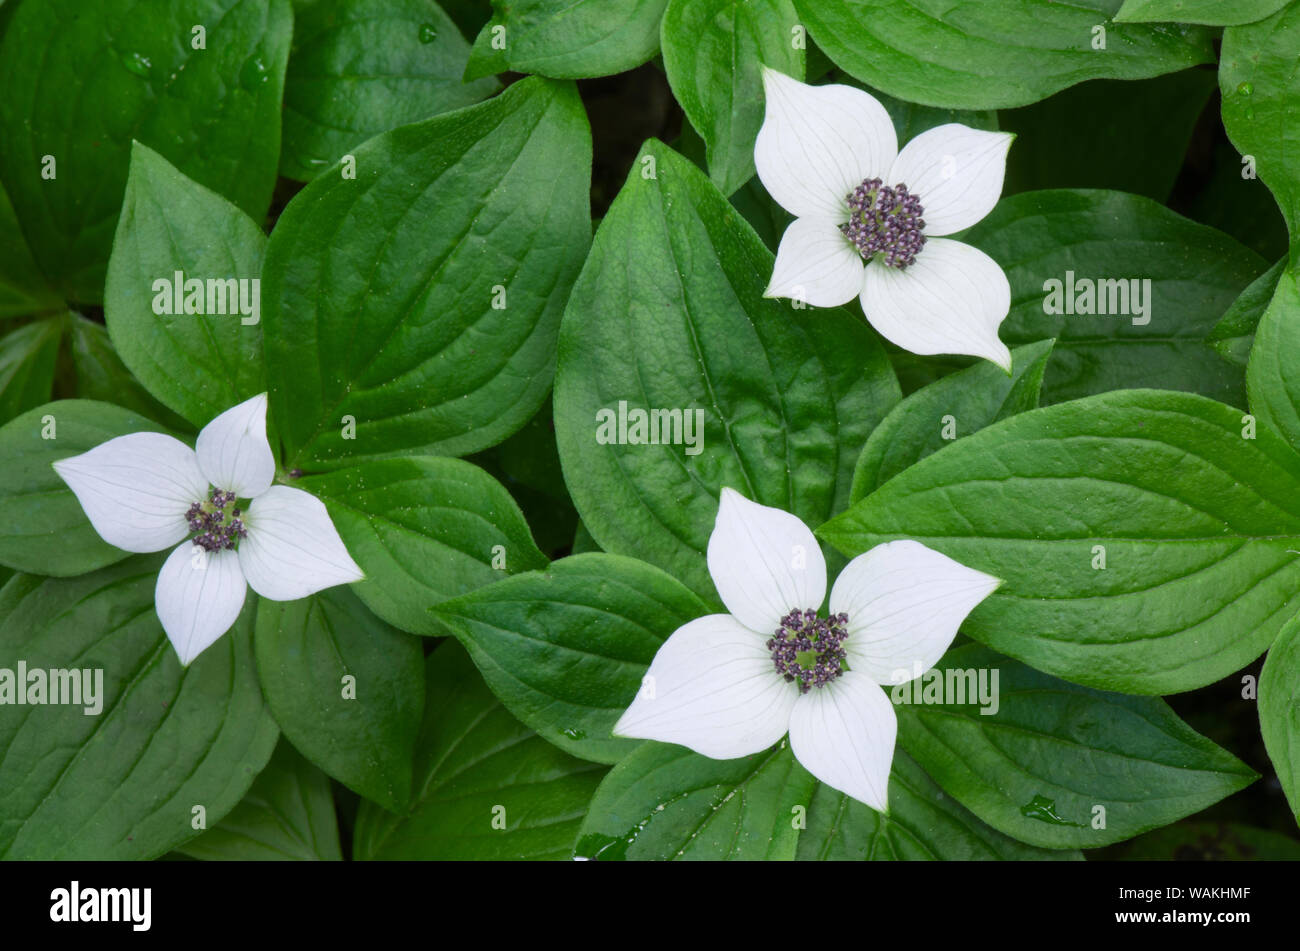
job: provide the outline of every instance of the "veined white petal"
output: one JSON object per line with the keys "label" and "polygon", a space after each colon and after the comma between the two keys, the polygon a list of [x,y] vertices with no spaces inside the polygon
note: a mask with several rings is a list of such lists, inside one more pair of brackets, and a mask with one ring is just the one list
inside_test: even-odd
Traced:
{"label": "veined white petal", "polygon": [[155,605],[160,621],[183,666],[187,666],[234,624],[242,609],[246,594],[246,586],[236,551],[226,550],[213,553],[187,542],[177,547],[164,563],[156,582]]}
{"label": "veined white petal", "polygon": [[887,812],[888,785],[897,730],[896,713],[884,690],[863,674],[851,669],[822,688],[813,688],[798,698],[790,719],[790,744],[795,757],[817,779],[881,812]]}
{"label": "veined white petal", "polygon": [[193,503],[207,499],[208,483],[201,473],[194,451],[175,438],[161,433],[141,432],[113,438],[88,451],[53,463],[53,468],[74,493],[97,533],[108,543],[126,551],[141,553],[159,551],[176,544],[189,534],[186,512]]}
{"label": "veined white petal", "polygon": [[881,335],[902,348],[919,355],[962,354],[984,357],[1010,372],[1010,352],[998,336],[998,328],[1010,310],[1010,287],[1004,271],[991,257],[976,248],[950,239],[930,238],[918,254],[914,263],[905,269],[890,268],[874,258],[867,267],[861,302],[866,318]]}
{"label": "veined white petal", "polygon": [[239,498],[255,498],[268,490],[274,478],[275,462],[266,434],[267,395],[263,393],[221,413],[200,431],[196,444],[199,465],[210,483],[220,489],[234,492]]}
{"label": "veined white petal", "polygon": [[817,307],[835,307],[845,304],[861,293],[864,279],[864,263],[861,256],[835,224],[820,219],[800,218],[791,223],[781,239],[772,276],[764,296],[790,298]]}
{"label": "veined white petal", "polygon": [[767,749],[785,734],[799,689],[776,672],[764,639],[726,614],[701,617],[677,629],[659,649],[636,697],[612,731],[616,735],[680,744],[713,759],[738,758]]}
{"label": "veined white petal", "polygon": [[793,609],[819,609],[826,593],[825,559],[812,532],[794,514],[750,501],[726,486],[721,491],[719,510],[707,549],[708,570],[724,605],[739,622],[766,639],[775,632],[782,618]]}
{"label": "veined white petal", "polygon": [[885,176],[897,154],[897,137],[888,112],[872,95],[848,85],[808,85],[764,66],[765,117],[755,144],[755,163],[759,178],[773,198],[796,217],[812,217],[838,224],[848,219],[847,195],[865,179]]}
{"label": "veined white petal", "polygon": [[296,600],[332,586],[363,580],[364,575],[348,553],[322,502],[303,490],[276,485],[257,497],[250,505],[244,519],[247,535],[238,546],[239,561],[250,586],[261,596],[276,601]]}
{"label": "veined white petal", "polygon": [[830,599],[830,612],[848,614],[848,637],[843,644],[852,670],[866,675],[880,685],[908,682],[931,668],[949,648],[967,614],[1001,584],[1001,580],[966,566],[913,540],[897,540],[877,546],[850,561],[834,583]]}
{"label": "veined white petal", "polygon": [[955,123],[942,125],[921,133],[904,147],[893,164],[886,184],[906,184],[910,193],[918,197],[923,208],[926,235],[950,235],[973,225],[985,217],[998,202],[1002,190],[1008,150],[1015,136],[1007,133],[981,131]]}

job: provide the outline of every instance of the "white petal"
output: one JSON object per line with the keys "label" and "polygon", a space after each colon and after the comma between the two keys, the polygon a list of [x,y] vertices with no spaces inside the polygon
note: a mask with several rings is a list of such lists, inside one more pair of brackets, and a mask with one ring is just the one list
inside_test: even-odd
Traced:
{"label": "white petal", "polygon": [[190,533],[185,515],[191,504],[207,499],[209,485],[201,473],[194,451],[175,438],[159,433],[143,432],[113,438],[88,451],[53,463],[54,470],[74,492],[96,532],[108,543],[128,552],[156,552],[176,544]]}
{"label": "white petal", "polygon": [[242,609],[246,594],[246,586],[236,552],[231,550],[209,553],[188,542],[177,547],[166,560],[158,577],[155,593],[155,606],[164,630],[183,666],[187,666],[203,651],[233,626]]}
{"label": "white petal", "polygon": [[1010,372],[1010,351],[998,337],[998,328],[1010,309],[1010,287],[1004,271],[990,256],[971,246],[950,239],[932,238],[927,241],[913,264],[904,269],[890,268],[874,258],[867,268],[861,302],[866,318],[880,334],[898,346],[919,355],[962,354],[986,358]]}
{"label": "white petal", "polygon": [[946,124],[927,130],[913,139],[902,149],[889,172],[887,185],[906,184],[910,193],[918,197],[923,208],[926,235],[950,235],[973,225],[985,217],[997,203],[1001,195],[1008,151],[1015,136],[1007,133],[981,131],[958,124]]}
{"label": "white petal", "polygon": [[888,112],[872,95],[847,85],[810,86],[769,68],[764,68],[765,117],[755,144],[755,165],[761,181],[775,200],[796,217],[813,217],[836,223],[848,220],[847,195],[865,179],[885,176],[897,154],[897,137]]}
{"label": "white petal", "polygon": [[635,699],[612,730],[615,735],[679,744],[714,759],[740,758],[769,748],[785,734],[799,689],[778,675],[763,638],[725,614],[698,618],[677,629],[659,649]]}
{"label": "white petal", "polygon": [[217,488],[234,492],[239,498],[251,498],[261,495],[271,486],[275,472],[275,461],[266,436],[267,394],[260,394],[220,414],[201,430],[197,438],[196,447],[200,467],[210,483]]}
{"label": "white petal", "polygon": [[707,559],[710,575],[727,610],[742,624],[766,638],[776,631],[782,618],[792,610],[819,609],[826,593],[825,559],[812,532],[795,516],[779,509],[752,502],[730,488],[723,487],[714,529],[708,544]]}
{"label": "white petal", "polygon": [[882,812],[887,811],[888,784],[897,730],[897,718],[891,702],[883,689],[861,673],[851,669],[824,687],[812,689],[798,698],[790,722],[790,747],[800,763],[820,781]]}
{"label": "white petal", "polygon": [[861,256],[834,224],[819,219],[801,218],[795,220],[786,230],[780,242],[773,273],[764,297],[781,297],[802,301],[815,307],[835,307],[845,304],[861,293],[864,280],[864,263]]}
{"label": "white petal", "polygon": [[273,486],[251,503],[244,520],[248,535],[239,544],[238,553],[241,566],[250,586],[261,596],[276,601],[296,600],[332,586],[363,580],[364,575],[348,553],[322,502],[307,492],[284,486]]}
{"label": "white petal", "polygon": [[967,615],[1002,583],[999,579],[970,568],[913,540],[901,540],[882,544],[853,559],[839,575],[831,592],[830,612],[847,614],[849,635],[844,644],[851,669],[865,675],[881,685],[908,682],[931,668],[946,652]]}

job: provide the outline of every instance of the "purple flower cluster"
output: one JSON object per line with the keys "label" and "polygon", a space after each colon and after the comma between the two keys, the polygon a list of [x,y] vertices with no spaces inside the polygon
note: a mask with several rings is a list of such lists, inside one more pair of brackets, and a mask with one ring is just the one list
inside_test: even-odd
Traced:
{"label": "purple flower cluster", "polygon": [[209,552],[235,548],[238,540],[247,536],[247,531],[241,519],[241,510],[237,507],[232,509],[228,521],[224,508],[236,501],[235,493],[212,488],[208,503],[194,502],[186,512],[189,529],[197,533],[192,542]]}
{"label": "purple flower cluster", "polygon": [[825,619],[818,617],[815,611],[795,609],[784,617],[774,637],[765,642],[772,655],[775,667],[787,682],[797,682],[801,693],[806,693],[812,687],[822,687],[841,676],[846,655],[841,643],[848,637],[848,616],[842,613]]}
{"label": "purple flower cluster", "polygon": [[850,212],[850,220],[838,227],[866,261],[878,254],[883,255],[882,260],[887,266],[903,269],[912,264],[925,243],[923,209],[917,196],[909,194],[907,185],[884,186],[880,178],[864,180],[846,199]]}

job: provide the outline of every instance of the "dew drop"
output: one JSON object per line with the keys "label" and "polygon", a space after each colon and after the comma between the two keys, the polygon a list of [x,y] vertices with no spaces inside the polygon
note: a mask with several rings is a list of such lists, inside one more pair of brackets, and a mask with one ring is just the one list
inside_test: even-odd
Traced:
{"label": "dew drop", "polygon": [[254,58],[247,61],[242,68],[240,74],[240,82],[245,90],[254,91],[259,86],[269,81],[270,76],[265,63],[259,58]]}
{"label": "dew drop", "polygon": [[420,26],[418,35],[421,43],[426,44],[434,42],[437,37],[437,31],[433,24],[425,23]]}
{"label": "dew drop", "polygon": [[1249,120],[1253,120],[1255,114],[1252,107],[1247,107],[1244,111],[1244,115],[1245,119]]}
{"label": "dew drop", "polygon": [[136,75],[144,78],[148,78],[151,70],[152,64],[149,58],[138,52],[131,52],[126,54],[122,58],[123,64],[128,70]]}
{"label": "dew drop", "polygon": [[1249,82],[1241,82],[1236,89],[1237,93],[1244,96],[1250,96],[1253,92],[1253,84]]}
{"label": "dew drop", "polygon": [[1020,811],[1022,816],[1052,825],[1082,827],[1082,824],[1069,821],[1058,814],[1055,801],[1040,794],[1035,794],[1029,802],[1021,806]]}

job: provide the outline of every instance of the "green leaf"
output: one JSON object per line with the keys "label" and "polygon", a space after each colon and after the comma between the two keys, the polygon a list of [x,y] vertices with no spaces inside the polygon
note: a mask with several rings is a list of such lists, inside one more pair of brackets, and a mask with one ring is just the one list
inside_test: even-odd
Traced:
{"label": "green leaf", "polygon": [[[1213,72],[1187,70],[1143,81],[1098,80],[1073,86],[1039,103],[998,114],[1002,130],[1019,136],[1008,156],[1004,194],[1047,188],[1106,188],[1138,194],[1163,202],[1168,198],[1183,163],[1195,126],[1217,84]],[[1105,121],[1090,124],[1085,134],[1080,134],[1080,116],[1105,116]]]}
{"label": "green leaf", "polygon": [[[267,241],[257,224],[219,195],[193,182],[148,147],[135,142],[122,210],[108,270],[105,292],[105,317],[109,335],[123,362],[155,397],[199,428],[224,410],[266,390],[260,321],[260,270]],[[189,296],[190,281],[196,282],[193,298]]]}
{"label": "green leaf", "polygon": [[764,114],[761,70],[764,65],[801,80],[804,76],[804,50],[791,41],[800,21],[792,0],[669,0],[661,28],[664,65],[671,88],[692,126],[700,132],[707,146],[708,166],[711,179],[725,195],[730,195],[755,174],[754,145]]}
{"label": "green leaf", "polygon": [[288,740],[312,762],[348,787],[388,809],[398,810],[409,800],[412,753],[423,703],[420,641],[379,621],[345,588],[331,588],[303,600],[288,602],[259,601],[255,640],[257,666],[268,705]]}
{"label": "green leaf", "polygon": [[819,782],[808,807],[807,829],[800,834],[796,858],[803,860],[1035,860],[1077,860],[1083,857],[1076,852],[1042,850],[1019,842],[988,826],[952,799],[903,751],[895,749],[888,793],[890,811],[887,816]]}
{"label": "green leaf", "polygon": [[75,395],[78,399],[110,402],[135,413],[155,420],[168,429],[183,431],[192,429],[186,421],[165,407],[150,395],[124,365],[114,349],[105,326],[72,313],[69,317],[68,337],[75,374]]}
{"label": "green leaf", "polygon": [[1285,271],[1287,263],[1285,257],[1248,286],[1230,306],[1207,336],[1207,342],[1223,357],[1238,366],[1246,366],[1259,322],[1275,294],[1280,279]]}
{"label": "green leaf", "polygon": [[545,570],[518,575],[437,606],[434,611],[462,640],[492,691],[512,713],[539,734],[573,755],[603,763],[614,763],[637,746],[639,741],[612,737],[611,730],[635,696],[658,648],[678,627],[709,612],[707,606],[688,589],[655,567],[622,556],[594,553],[561,559]]}
{"label": "green leaf", "polygon": [[[951,439],[963,437],[998,420],[1036,407],[1045,367],[1052,351],[1053,341],[1047,339],[1012,351],[1012,375],[1008,375],[999,367],[986,360],[942,378],[912,394],[896,405],[870,435],[855,468],[850,501],[855,503],[922,458],[944,447]],[[955,436],[946,435],[950,417]]]}
{"label": "green leaf", "polygon": [[75,496],[51,467],[54,462],[86,451],[114,437],[141,431],[159,431],[162,427],[146,417],[109,404],[83,400],[56,401],[29,411],[0,428],[0,458],[5,459],[6,477],[0,484],[0,563],[22,571],[55,576],[79,575],[121,560],[129,554],[100,540]]}
{"label": "green leaf", "polygon": [[1291,550],[1300,548],[1300,457],[1264,426],[1253,439],[1240,411],[1194,395],[1137,389],[1114,392],[1022,413],[955,442],[911,467],[819,530],[819,534],[851,557],[892,538],[909,537],[1004,580],[1004,585],[971,613],[962,631],[1003,653],[1075,683],[1132,693],[1163,694],[1198,688],[1237,671],[1262,653],[1295,611],[1293,595],[1300,582],[1300,563]]}
{"label": "green leaf", "polygon": [[1296,351],[1300,343],[1300,291],[1295,270],[1289,269],[1279,276],[1275,292],[1256,330],[1250,352],[1247,373],[1250,409],[1263,423],[1284,436],[1293,447],[1300,447],[1300,354]]}
{"label": "green leaf", "polygon": [[315,860],[341,860],[338,826],[329,778],[297,753],[289,743],[282,740],[245,797],[220,823],[179,848],[180,852],[195,859],[217,861]]}
{"label": "green leaf", "polygon": [[955,108],[1005,108],[1030,104],[1081,81],[1099,78],[1142,79],[1213,61],[1209,32],[1202,28],[1116,24],[1109,21],[1121,0],[1088,0],[1071,4],[1042,0],[794,0],[817,45],[842,69],[888,94],[917,103]]}
{"label": "green leaf", "polygon": [[713,760],[676,745],[645,742],[610,771],[592,799],[577,845],[577,856],[607,860],[785,860],[794,859],[798,840],[797,821],[800,808],[806,811],[817,781],[796,762],[784,739],[770,750],[739,759]]}
{"label": "green leaf", "polygon": [[[126,180],[132,139],[150,146],[199,183],[225,196],[258,221],[265,214],[276,178],[280,135],[279,107],[292,30],[292,12],[288,0],[182,0],[143,7],[134,0],[103,0],[88,7],[82,0],[45,0],[16,5],[0,46],[0,165],[0,171],[37,261],[54,286],[70,300],[95,303],[102,300],[104,274]],[[195,26],[204,28],[204,48],[196,48]]]}
{"label": "green leaf", "polygon": [[1283,629],[1269,650],[1260,679],[1258,701],[1261,730],[1265,746],[1294,815],[1300,823],[1300,618],[1293,618]]}
{"label": "green leaf", "polygon": [[501,579],[508,572],[526,571],[544,566],[547,560],[535,545],[520,509],[502,486],[476,466],[460,460],[436,457],[418,457],[374,462],[301,481],[300,487],[322,498],[348,550],[367,577],[353,590],[378,616],[405,630],[424,635],[446,634],[429,614],[429,606]]}
{"label": "green leaf", "polygon": [[473,104],[493,94],[500,86],[494,79],[465,83],[461,81],[471,46],[435,0],[313,0],[297,4],[293,51],[285,81],[284,148],[280,163],[281,174],[307,182],[372,136],[405,124]]}
{"label": "green leaf", "polygon": [[60,295],[50,289],[30,252],[7,192],[0,184],[0,318],[34,313],[62,307]]}
{"label": "green leaf", "polygon": [[[1186,390],[1244,406],[1244,389],[1241,371],[1225,361],[1203,340],[1227,307],[1267,267],[1264,260],[1224,234],[1190,221],[1145,198],[1116,192],[1084,190],[1055,190],[1020,194],[1003,200],[991,214],[968,232],[965,240],[990,254],[1006,271],[1012,290],[1012,308],[999,334],[1010,346],[1053,337],[1057,342],[1043,382],[1043,403],[1052,403],[1120,388],[1151,387]],[[1105,306],[1107,314],[1077,313],[1085,287],[1092,289],[1093,311]]]}
{"label": "green leaf", "polygon": [[465,77],[466,81],[499,72],[512,71],[564,79],[599,77],[627,71],[653,58],[659,47],[661,18],[669,0],[493,0],[494,16],[479,32],[471,53]]}
{"label": "green leaf", "polygon": [[1175,22],[1216,26],[1231,26],[1252,23],[1273,14],[1286,5],[1291,0],[1235,0],[1227,4],[1222,0],[1124,0],[1124,4],[1115,16],[1116,22]]}
{"label": "green leaf", "polygon": [[415,795],[411,809],[397,817],[364,801],[357,815],[353,855],[362,860],[531,860],[571,858],[580,822],[606,768],[568,756],[514,719],[487,689],[465,652],[454,642],[447,642],[426,659],[427,702],[415,758]]}
{"label": "green leaf", "polygon": [[[732,486],[751,499],[791,511],[812,525],[846,505],[853,464],[869,432],[901,395],[881,346],[859,317],[844,310],[792,310],[789,303],[762,297],[773,267],[773,255],[704,175],[682,157],[651,139],[600,226],[588,261],[569,301],[561,330],[555,398],[556,433],[566,478],[582,520],[603,550],[639,558],[661,567],[711,602],[716,598],[703,557],[722,486]],[[669,415],[660,418],[671,444],[634,444],[637,430],[613,431],[618,416],[653,411],[679,412],[680,429],[673,432]]]}
{"label": "green leaf", "polygon": [[574,86],[534,79],[516,83],[493,100],[379,135],[356,150],[356,179],[332,173],[316,178],[291,201],[270,238],[263,275],[266,356],[272,412],[284,438],[288,468],[329,469],[377,458],[419,454],[461,455],[494,445],[524,424],[542,404],[551,385],[559,314],[588,247],[591,144],[585,115]]}
{"label": "green leaf", "polygon": [[154,612],[154,589],[162,555],[140,556],[79,578],[59,580],[16,574],[0,592],[0,656],[24,661],[28,670],[86,670],[102,672],[102,690],[95,691],[102,708],[87,716],[84,693],[79,704],[27,706],[0,718],[0,857],[11,859],[123,860],[155,858],[194,836],[195,807],[202,806],[207,824],[215,824],[236,806],[271,755],[279,732],[261,700],[250,643],[254,599],[250,598],[236,626],[187,668],[182,668]]}
{"label": "green leaf", "polygon": [[[997,707],[953,702],[956,698],[946,690],[941,703],[918,703],[907,685],[891,688],[899,717],[899,743],[956,800],[998,830],[1021,841],[1045,848],[1092,848],[1120,841],[1190,815],[1251,784],[1258,776],[1243,763],[1190,728],[1160,699],[1101,692],[1070,684],[1000,656],[977,644],[951,650],[935,668],[964,691],[972,673],[987,671]],[[899,694],[913,702],[899,704]]]}
{"label": "green leaf", "polygon": [[1292,120],[1297,99],[1300,95],[1300,75],[1295,68],[1297,49],[1295,33],[1300,27],[1300,4],[1290,4],[1268,18],[1246,26],[1231,26],[1224,31],[1220,60],[1219,77],[1224,127],[1231,141],[1244,157],[1253,159],[1251,166],[1272,192],[1293,237],[1300,223],[1300,131]]}
{"label": "green leaf", "polygon": [[44,319],[23,325],[0,337],[0,423],[5,423],[24,412],[49,401],[52,393],[57,360],[66,320],[59,316]]}

